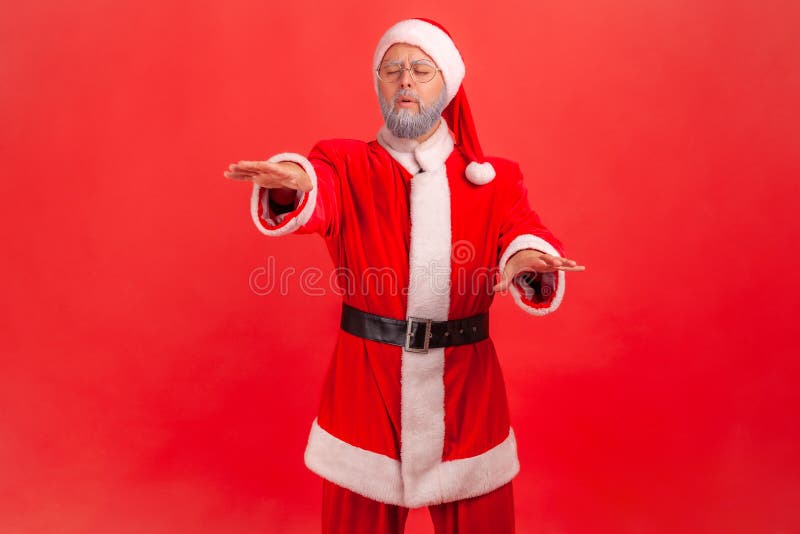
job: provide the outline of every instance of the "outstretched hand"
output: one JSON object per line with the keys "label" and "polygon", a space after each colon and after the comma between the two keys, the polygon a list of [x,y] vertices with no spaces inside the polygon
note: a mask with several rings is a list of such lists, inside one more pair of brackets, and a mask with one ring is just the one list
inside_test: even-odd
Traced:
{"label": "outstretched hand", "polygon": [[565,271],[584,271],[586,266],[578,265],[576,261],[565,258],[561,258],[533,249],[523,249],[512,255],[506,264],[504,270],[501,274],[501,280],[493,288],[494,292],[506,291],[516,276],[523,272],[538,272],[542,273],[546,272]]}
{"label": "outstretched hand", "polygon": [[281,192],[285,198],[293,198],[296,191],[309,192],[313,187],[310,177],[300,166],[290,162],[283,162],[271,163],[264,161],[240,161],[230,165],[229,170],[224,172],[224,176],[230,179],[244,181],[250,181],[264,188],[291,190]]}

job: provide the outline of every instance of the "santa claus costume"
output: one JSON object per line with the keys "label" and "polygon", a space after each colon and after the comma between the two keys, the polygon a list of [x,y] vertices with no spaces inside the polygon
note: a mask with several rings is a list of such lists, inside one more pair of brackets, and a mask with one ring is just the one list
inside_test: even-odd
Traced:
{"label": "santa claus costume", "polygon": [[[267,190],[255,184],[251,201],[252,221],[267,237],[297,233],[317,233],[324,239],[337,272],[344,273],[342,322],[323,389],[318,415],[312,423],[305,458],[306,466],[324,479],[323,522],[324,532],[401,532],[408,508],[429,506],[438,532],[509,532],[514,529],[511,481],[519,471],[516,441],[510,422],[504,381],[493,342],[488,336],[488,312],[492,299],[493,276],[521,249],[535,249],[561,258],[564,248],[530,208],[519,164],[499,157],[484,157],[477,139],[462,82],[466,67],[447,30],[429,19],[407,19],[393,25],[381,38],[372,61],[374,73],[391,44],[402,42],[417,46],[434,59],[444,78],[448,104],[434,133],[423,142],[397,137],[384,125],[372,142],[343,139],[320,141],[307,156],[283,152],[270,157],[269,162],[293,162],[303,167],[314,187],[307,193],[300,193],[291,212],[275,213]],[[535,317],[555,311],[565,294],[564,271],[516,278],[509,290],[518,306]],[[366,324],[407,325],[410,336],[399,342],[363,334],[348,321],[354,317]],[[441,339],[432,342],[432,327]]]}

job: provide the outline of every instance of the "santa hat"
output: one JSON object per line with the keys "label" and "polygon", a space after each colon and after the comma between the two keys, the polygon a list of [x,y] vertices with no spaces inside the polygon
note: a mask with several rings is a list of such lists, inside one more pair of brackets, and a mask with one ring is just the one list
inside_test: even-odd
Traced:
{"label": "santa hat", "polygon": [[373,72],[376,92],[380,92],[377,71],[386,52],[395,43],[405,43],[419,47],[433,59],[442,73],[445,82],[447,104],[442,113],[450,129],[455,135],[455,143],[459,146],[470,162],[466,168],[465,175],[470,182],[480,185],[493,181],[496,172],[490,162],[484,162],[484,156],[477,135],[462,81],[465,74],[464,62],[449,33],[437,22],[423,18],[413,18],[400,21],[388,29],[380,39],[375,52],[373,63]]}

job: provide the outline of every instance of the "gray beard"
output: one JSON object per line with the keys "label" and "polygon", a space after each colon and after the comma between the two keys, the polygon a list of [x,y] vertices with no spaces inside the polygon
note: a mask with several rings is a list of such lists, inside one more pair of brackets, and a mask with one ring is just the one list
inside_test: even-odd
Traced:
{"label": "gray beard", "polygon": [[416,99],[419,105],[419,111],[415,113],[408,109],[402,108],[395,110],[393,103],[388,103],[379,91],[378,95],[381,109],[387,128],[396,136],[400,138],[415,139],[425,134],[440,120],[441,114],[446,104],[446,87],[443,86],[442,90],[437,100],[427,107],[419,100],[419,96],[409,89],[402,89],[395,95],[396,99],[406,96]]}

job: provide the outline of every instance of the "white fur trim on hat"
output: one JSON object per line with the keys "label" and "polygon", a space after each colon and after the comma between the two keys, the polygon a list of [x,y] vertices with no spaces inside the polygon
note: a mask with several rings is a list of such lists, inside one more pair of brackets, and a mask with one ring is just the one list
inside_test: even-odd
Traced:
{"label": "white fur trim on hat", "polygon": [[373,73],[376,91],[379,91],[377,71],[386,52],[395,43],[406,43],[419,47],[431,57],[441,71],[445,81],[448,103],[454,98],[460,86],[465,74],[465,66],[462,58],[452,39],[440,28],[427,22],[416,19],[409,19],[398,22],[388,29],[381,38],[377,46],[373,60]]}

